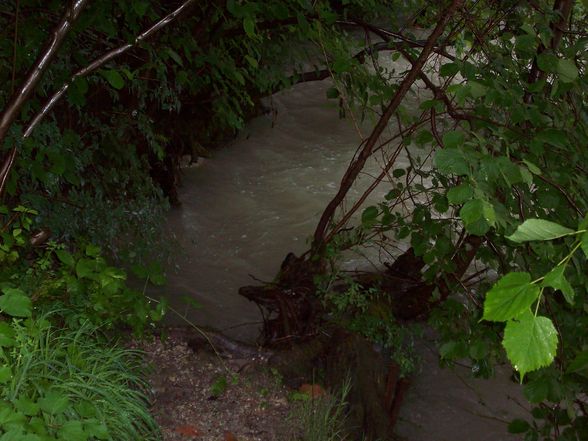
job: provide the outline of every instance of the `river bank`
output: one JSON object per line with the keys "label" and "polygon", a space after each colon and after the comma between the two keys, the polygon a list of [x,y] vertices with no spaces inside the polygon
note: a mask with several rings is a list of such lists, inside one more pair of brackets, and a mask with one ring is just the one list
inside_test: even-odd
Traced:
{"label": "river bank", "polygon": [[290,417],[294,406],[288,399],[290,392],[282,384],[279,377],[268,369],[263,362],[253,357],[237,359],[221,358],[205,347],[191,348],[189,344],[190,332],[181,328],[169,328],[164,331],[165,338],[155,338],[137,345],[145,352],[145,361],[153,367],[149,379],[153,394],[152,411],[162,431],[164,441],[187,441],[191,440],[206,441],[282,441],[289,440],[296,430],[294,421]]}

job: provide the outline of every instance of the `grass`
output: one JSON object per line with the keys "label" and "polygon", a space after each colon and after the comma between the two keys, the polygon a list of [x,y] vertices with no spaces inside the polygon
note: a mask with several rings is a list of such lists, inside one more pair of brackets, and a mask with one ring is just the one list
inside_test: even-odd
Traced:
{"label": "grass", "polygon": [[7,415],[11,418],[0,418],[0,433],[11,434],[17,439],[54,437],[59,440],[68,441],[100,439],[118,441],[161,440],[159,429],[149,412],[148,386],[142,376],[144,369],[142,354],[138,351],[120,347],[107,340],[96,327],[87,323],[74,330],[54,327],[45,316],[36,320],[16,321],[12,323],[14,344],[7,348],[0,348],[0,361],[10,367],[11,375],[0,390],[0,415]]}
{"label": "grass", "polygon": [[350,381],[346,381],[339,391],[334,394],[327,394],[313,398],[306,396],[292,412],[291,417],[294,426],[300,427],[299,433],[293,435],[290,441],[342,441],[348,439],[345,433],[345,424],[347,403],[346,399],[351,387]]}

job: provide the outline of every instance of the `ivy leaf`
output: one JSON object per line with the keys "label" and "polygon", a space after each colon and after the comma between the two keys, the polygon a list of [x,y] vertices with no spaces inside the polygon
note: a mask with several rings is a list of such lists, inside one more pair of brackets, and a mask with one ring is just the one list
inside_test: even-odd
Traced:
{"label": "ivy leaf", "polygon": [[559,265],[546,275],[543,282],[543,286],[547,287],[551,287],[557,290],[561,290],[563,294],[566,301],[570,304],[574,304],[574,297],[575,293],[572,287],[568,281],[565,276],[565,265]]}
{"label": "ivy leaf", "polygon": [[503,342],[507,355],[514,367],[521,375],[521,381],[527,372],[535,370],[548,365],[553,361],[557,350],[558,338],[557,332],[552,322],[549,318],[540,316],[536,317],[529,312],[515,321],[513,320],[508,322],[505,328]]}
{"label": "ivy leaf", "polygon": [[0,296],[0,309],[2,312],[15,317],[31,317],[32,313],[32,304],[31,300],[22,290],[14,288],[4,288],[3,291],[4,295]]}
{"label": "ivy leaf", "polygon": [[578,77],[579,74],[578,69],[573,61],[569,59],[559,59],[557,66],[557,72],[559,73],[559,77],[562,82],[567,83],[575,81]]}
{"label": "ivy leaf", "polygon": [[454,148],[445,148],[437,152],[435,156],[435,164],[439,171],[446,174],[465,175],[470,175],[470,169],[467,161],[462,151]]}
{"label": "ivy leaf", "polygon": [[539,295],[540,289],[537,285],[531,284],[531,277],[529,273],[523,272],[512,272],[507,274],[497,281],[492,288],[487,292],[484,304],[484,309],[483,320],[494,321],[505,321],[510,320],[518,316],[527,311]]}
{"label": "ivy leaf", "polygon": [[104,77],[113,88],[119,90],[123,88],[125,83],[123,77],[115,70],[107,70],[101,72]]}
{"label": "ivy leaf", "polygon": [[574,233],[574,230],[562,226],[556,223],[550,221],[539,219],[528,219],[522,224],[518,226],[516,231],[511,235],[507,237],[509,240],[520,243],[528,241],[542,241],[555,239]]}

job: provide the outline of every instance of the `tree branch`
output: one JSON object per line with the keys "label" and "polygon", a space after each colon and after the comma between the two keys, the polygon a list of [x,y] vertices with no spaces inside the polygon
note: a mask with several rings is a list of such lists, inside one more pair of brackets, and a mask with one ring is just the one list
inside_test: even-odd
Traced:
{"label": "tree branch", "polygon": [[[15,120],[22,107],[33,91],[50,64],[71,28],[72,24],[78,17],[80,13],[87,4],[88,0],[74,0],[67,8],[58,24],[54,29],[46,46],[37,58],[25,79],[6,107],[0,119],[0,146],[2,146],[10,127]],[[10,169],[12,168],[16,154],[16,147],[15,145],[5,160],[0,171],[0,196],[2,195]]]}
{"label": "tree branch", "polygon": [[436,27],[432,32],[412,68],[403,80],[394,96],[368,138],[356,159],[352,161],[341,181],[340,187],[337,193],[327,206],[320,219],[314,234],[312,248],[312,254],[317,254],[324,244],[324,239],[326,230],[333,217],[336,210],[344,199],[355,180],[364,166],[380,136],[386,127],[391,117],[395,112],[412,85],[419,75],[422,68],[433,51],[435,44],[443,32],[449,20],[462,4],[463,0],[453,0],[449,6],[438,15]]}
{"label": "tree branch", "polygon": [[[23,139],[29,137],[34,129],[39,123],[52,109],[55,105],[62,97],[76,79],[88,75],[111,60],[123,54],[140,43],[144,41],[177,18],[184,11],[196,1],[194,0],[186,0],[177,8],[136,37],[134,41],[113,49],[99,57],[85,67],[73,74],[69,81],[64,84],[59,90],[52,95],[27,126],[23,134]],[[0,171],[0,195],[2,195],[7,177],[13,164],[16,153],[16,147],[14,147],[5,163]],[[78,0],[75,5],[82,3],[87,0]],[[45,68],[50,60],[49,58],[45,64]],[[0,130],[0,141],[2,140],[1,136],[2,132]]]}

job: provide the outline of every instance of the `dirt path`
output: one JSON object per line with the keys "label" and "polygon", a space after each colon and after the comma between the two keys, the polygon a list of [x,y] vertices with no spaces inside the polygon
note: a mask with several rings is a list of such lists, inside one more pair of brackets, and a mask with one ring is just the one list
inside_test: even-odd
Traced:
{"label": "dirt path", "polygon": [[150,378],[154,394],[153,412],[162,429],[164,441],[223,441],[287,441],[297,432],[289,418],[291,406],[288,400],[288,390],[282,385],[279,377],[254,358],[234,359],[222,359],[201,347],[195,351],[188,346],[187,338],[184,332],[172,329],[163,341],[157,340],[139,345],[146,353],[146,360],[155,368]]}

